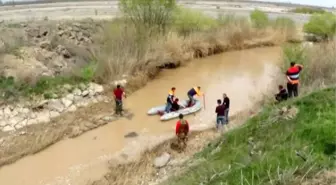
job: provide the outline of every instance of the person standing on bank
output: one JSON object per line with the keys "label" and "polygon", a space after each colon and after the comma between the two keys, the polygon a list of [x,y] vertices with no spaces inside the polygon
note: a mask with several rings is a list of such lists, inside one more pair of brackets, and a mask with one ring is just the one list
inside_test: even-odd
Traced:
{"label": "person standing on bank", "polygon": [[226,93],[223,93],[223,104],[225,108],[225,114],[224,119],[225,117],[224,122],[226,124],[230,123],[229,122],[229,112],[230,104],[230,100]]}
{"label": "person standing on bank", "polygon": [[299,77],[301,70],[302,72],[303,66],[304,65],[296,64],[295,62],[291,62],[289,67],[286,73],[287,79],[287,87],[288,97],[290,98],[294,96],[295,97],[299,96],[298,95]]}
{"label": "person standing on bank", "polygon": [[217,106],[215,110],[216,115],[217,113],[216,120],[216,127],[218,131],[222,129],[225,123],[225,107],[223,103],[222,105],[222,102],[219,98],[217,101]]}
{"label": "person standing on bank", "polygon": [[117,86],[114,90],[114,92],[113,90],[116,106],[115,113],[118,115],[122,116],[123,106],[123,97],[126,98],[126,95],[124,91],[121,87],[122,86],[118,85]]}

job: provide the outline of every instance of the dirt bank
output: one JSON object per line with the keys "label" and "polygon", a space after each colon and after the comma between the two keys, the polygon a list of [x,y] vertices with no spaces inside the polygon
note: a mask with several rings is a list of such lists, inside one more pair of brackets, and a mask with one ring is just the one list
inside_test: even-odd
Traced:
{"label": "dirt bank", "polygon": [[[267,91],[272,80],[272,76],[276,72],[272,70],[274,63],[276,63],[280,57],[279,48],[274,48],[263,48],[240,51],[233,51],[190,62],[189,64],[173,70],[163,70],[154,80],[150,82],[143,88],[132,94],[126,101],[126,107],[133,115],[127,119],[122,118],[113,122],[109,121],[105,127],[99,128],[73,139],[64,140],[35,155],[24,158],[11,165],[5,166],[0,170],[0,177],[6,182],[15,185],[17,184],[34,185],[40,181],[44,183],[57,184],[68,182],[75,184],[79,184],[86,179],[96,178],[105,173],[106,169],[105,163],[119,155],[125,154],[129,156],[136,155],[154,141],[160,141],[166,137],[156,137],[159,135],[165,136],[168,132],[167,138],[171,137],[174,121],[168,122],[160,122],[156,116],[150,117],[144,114],[150,107],[159,105],[163,102],[162,96],[158,96],[147,98],[149,94],[165,94],[169,88],[173,85],[178,88],[178,97],[184,98],[187,91],[194,83],[202,86],[207,94],[206,101],[206,109],[195,116],[187,116],[192,125],[192,130],[196,126],[213,126],[213,108],[217,98],[220,98],[222,92],[228,93],[233,103],[231,110],[233,114],[252,106],[254,102],[260,100],[262,94]],[[20,179],[10,179],[10,174],[15,173],[29,168],[33,163],[36,169],[28,173]],[[106,102],[104,110],[97,110],[97,112],[111,114],[113,108]],[[131,139],[124,138],[125,134],[136,131],[139,136]],[[59,161],[54,168],[46,170],[46,166],[54,165],[54,161]],[[88,111],[84,118],[91,119]],[[87,122],[75,122],[72,124],[81,123],[87,124]],[[183,76],[183,81],[179,80],[181,75]],[[72,119],[80,119],[77,117],[72,117]],[[260,56],[259,53],[266,53]],[[54,178],[58,176],[63,178]],[[60,163],[60,156],[62,159]]]}
{"label": "dirt bank", "polygon": [[[88,182],[87,185],[120,185],[124,184],[141,185],[154,185],[167,180],[170,176],[179,174],[201,161],[203,159],[199,159],[195,161],[190,161],[191,158],[200,151],[209,146],[213,147],[213,143],[220,143],[225,142],[225,140],[219,141],[216,139],[228,132],[240,127],[247,119],[255,115],[258,111],[259,104],[257,104],[253,109],[240,112],[231,117],[231,123],[223,128],[221,132],[213,128],[199,131],[195,130],[191,132],[188,141],[188,146],[184,152],[180,153],[174,147],[176,143],[176,138],[170,139],[149,150],[142,153],[140,157],[128,159],[127,156],[123,162],[113,160],[109,161],[109,172],[99,180]],[[169,160],[161,167],[155,166],[154,160],[164,154],[169,154]]]}

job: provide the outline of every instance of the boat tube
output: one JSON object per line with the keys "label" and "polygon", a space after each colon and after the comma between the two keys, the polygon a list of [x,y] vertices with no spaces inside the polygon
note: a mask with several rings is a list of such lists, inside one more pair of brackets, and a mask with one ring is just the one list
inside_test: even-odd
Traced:
{"label": "boat tube", "polygon": [[178,103],[181,105],[185,107],[187,108],[182,108],[177,111],[174,111],[169,113],[165,113],[165,109],[166,105],[163,105],[151,108],[147,113],[149,115],[157,115],[157,114],[161,115],[160,120],[163,121],[164,121],[176,118],[181,114],[186,115],[194,113],[200,110],[201,110],[202,106],[201,102],[198,100],[196,100],[194,105],[190,107],[186,107],[188,105],[188,101],[190,100],[182,100]]}

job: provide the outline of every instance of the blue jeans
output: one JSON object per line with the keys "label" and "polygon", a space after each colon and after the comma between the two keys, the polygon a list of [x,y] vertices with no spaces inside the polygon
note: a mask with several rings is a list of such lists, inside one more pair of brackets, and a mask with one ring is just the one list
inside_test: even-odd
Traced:
{"label": "blue jeans", "polygon": [[228,124],[229,120],[229,109],[230,108],[226,109],[225,110],[224,123],[227,124]]}
{"label": "blue jeans", "polygon": [[188,94],[189,101],[189,105],[193,105],[195,102],[195,98],[194,100],[193,96]]}
{"label": "blue jeans", "polygon": [[172,104],[167,102],[166,104],[165,111],[166,112],[168,113],[171,112]]}
{"label": "blue jeans", "polygon": [[225,123],[225,116],[217,116],[216,122],[216,126],[217,130],[219,127],[224,125]]}

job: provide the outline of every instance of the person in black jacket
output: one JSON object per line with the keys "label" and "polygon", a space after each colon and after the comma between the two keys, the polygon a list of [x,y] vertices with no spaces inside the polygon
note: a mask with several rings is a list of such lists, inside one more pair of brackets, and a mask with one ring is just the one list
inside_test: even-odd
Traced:
{"label": "person in black jacket", "polygon": [[223,105],[225,106],[225,110],[224,123],[227,124],[229,123],[229,114],[230,104],[230,100],[226,93],[223,93]]}
{"label": "person in black jacket", "polygon": [[275,95],[275,99],[279,102],[287,100],[289,95],[288,94],[288,93],[285,88],[281,85],[278,86],[279,91],[280,92]]}

